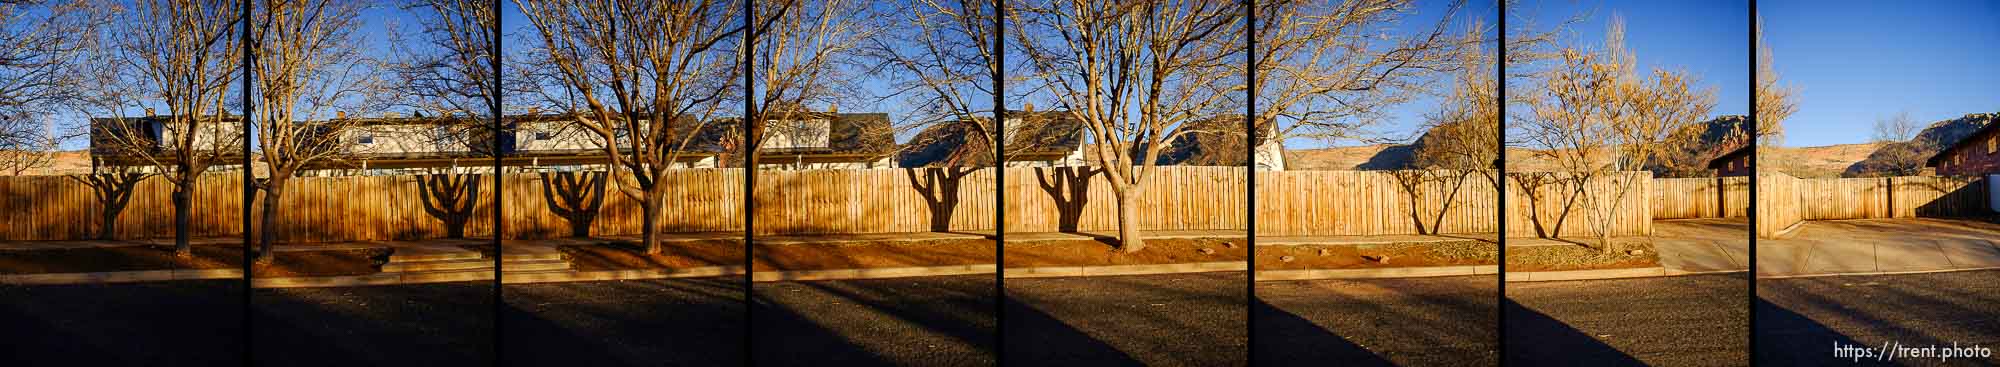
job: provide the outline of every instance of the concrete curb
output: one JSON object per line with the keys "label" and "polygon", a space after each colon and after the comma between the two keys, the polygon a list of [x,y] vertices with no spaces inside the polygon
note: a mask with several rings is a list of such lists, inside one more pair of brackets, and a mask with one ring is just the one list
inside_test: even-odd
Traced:
{"label": "concrete curb", "polygon": [[1348,269],[1259,270],[1256,275],[1258,281],[1274,281],[1338,279],[1401,278],[1482,275],[1490,275],[1498,273],[1498,265],[1463,265],[1459,266],[1401,267]]}
{"label": "concrete curb", "polygon": [[[382,273],[362,275],[318,277],[277,277],[252,279],[252,288],[341,287],[415,284],[491,280],[491,272],[452,271],[432,273]],[[758,282],[788,281],[847,280],[982,274],[995,273],[997,266],[989,264],[947,266],[779,271],[761,271],[751,274],[752,280]],[[744,273],[741,266],[712,266],[680,269],[649,269],[503,274],[502,284],[520,284],[589,281],[632,280],[709,277],[740,275]],[[217,279],[240,278],[240,269],[212,269],[208,270],[150,271],[92,273],[34,274],[0,276],[0,284],[46,285],[51,284],[86,284],[194,279]],[[1236,271],[1248,270],[1245,261],[1170,264],[1007,268],[1007,278],[1107,276]]]}
{"label": "concrete curb", "polygon": [[125,271],[107,272],[25,274],[0,275],[0,284],[21,285],[44,285],[91,284],[185,280],[220,279],[240,279],[242,275],[241,269],[172,269],[166,270]]}
{"label": "concrete curb", "polygon": [[1005,278],[1079,277],[1100,276],[1138,275],[1232,271],[1246,271],[1249,265],[1244,260],[1234,262],[1216,262],[1138,265],[1096,266],[1023,267],[1007,268]]}
{"label": "concrete curb", "polygon": [[1843,276],[1899,275],[1922,274],[1968,271],[2000,270],[2000,267],[1974,267],[1972,268],[1932,269],[1924,270],[1894,271],[1855,272],[1835,273],[1801,274],[1775,275],[1760,275],[1755,278],[1762,279],[1779,279],[1802,278]]}
{"label": "concrete curb", "polygon": [[1506,282],[1529,282],[1583,280],[1654,277],[1675,275],[1663,266],[1641,268],[1609,269],[1558,271],[1523,272],[1506,272]]}
{"label": "concrete curb", "polygon": [[642,269],[620,270],[554,272],[515,274],[502,274],[502,284],[522,284],[587,281],[634,280],[680,278],[712,277],[742,274],[742,266],[711,266],[679,269]]}

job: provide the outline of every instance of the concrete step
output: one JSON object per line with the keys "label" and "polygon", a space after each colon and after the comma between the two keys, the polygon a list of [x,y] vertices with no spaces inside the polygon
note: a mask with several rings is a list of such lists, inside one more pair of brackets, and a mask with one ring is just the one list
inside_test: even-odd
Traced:
{"label": "concrete step", "polygon": [[485,269],[447,270],[399,273],[403,284],[416,283],[425,283],[492,280],[495,275],[491,268]]}
{"label": "concrete step", "polygon": [[390,255],[389,262],[392,263],[464,260],[483,258],[480,253],[473,251],[421,251],[399,250]]}
{"label": "concrete step", "polygon": [[508,260],[504,260],[501,269],[505,272],[511,274],[516,273],[542,271],[569,270],[571,267],[571,263],[565,260],[557,259],[546,259],[544,260],[528,260],[522,261]]}
{"label": "concrete step", "polygon": [[501,254],[501,259],[506,262],[523,261],[563,260],[564,255],[560,252],[548,251],[550,252],[524,252],[506,251]]}
{"label": "concrete step", "polygon": [[578,279],[576,272],[566,269],[562,270],[549,270],[517,272],[511,270],[501,275],[503,284],[536,283],[543,282],[587,280],[588,279]]}
{"label": "concrete step", "polygon": [[450,270],[493,269],[493,260],[474,257],[469,259],[442,260],[432,261],[406,261],[400,262],[392,259],[389,263],[382,265],[381,272],[417,272]]}

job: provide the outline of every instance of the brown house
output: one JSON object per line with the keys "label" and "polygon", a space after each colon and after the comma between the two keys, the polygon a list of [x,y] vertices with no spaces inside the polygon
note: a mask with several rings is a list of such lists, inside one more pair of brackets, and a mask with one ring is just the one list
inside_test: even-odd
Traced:
{"label": "brown house", "polygon": [[1964,138],[1943,149],[1936,155],[1927,160],[1926,166],[1933,167],[1940,176],[1971,176],[2000,173],[2000,123],[1989,123]]}
{"label": "brown house", "polygon": [[1710,160],[1706,166],[1718,177],[1750,176],[1753,172],[1751,166],[1751,150],[1755,144],[1744,144],[1743,146],[1729,151]]}

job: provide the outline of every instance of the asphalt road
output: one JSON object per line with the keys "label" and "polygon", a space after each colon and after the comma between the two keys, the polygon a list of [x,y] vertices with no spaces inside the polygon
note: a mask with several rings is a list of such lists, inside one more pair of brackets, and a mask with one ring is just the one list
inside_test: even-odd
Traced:
{"label": "asphalt road", "polygon": [[242,366],[243,295],[240,280],[217,280],[85,285],[25,286],[0,285],[0,366]]}
{"label": "asphalt road", "polygon": [[491,366],[493,359],[493,287],[490,281],[409,285],[321,288],[256,289],[252,301],[253,360],[262,366]]}
{"label": "asphalt road", "polygon": [[516,284],[504,285],[505,307],[502,312],[504,364],[523,366],[735,366],[744,364],[744,321],[743,288],[740,278],[666,279],[653,280]]}
{"label": "asphalt road", "polygon": [[1005,284],[1009,297],[1003,320],[1004,362],[1010,365],[1033,366],[1223,366],[1244,365],[1247,361],[1247,279],[1244,272],[1068,278],[1007,279]]}
{"label": "asphalt road", "polygon": [[[1833,350],[1835,343],[1878,348],[1888,343],[1911,347],[1938,345],[1980,346],[1991,349],[2000,349],[2000,271],[1971,271],[1928,274],[1824,277],[1785,279],[1760,279],[1757,284],[1760,301],[1757,305],[1757,360],[1760,365],[1794,365],[1875,363],[1871,361],[1835,358]],[[1996,350],[1992,358],[1943,360],[1946,365],[2000,365],[2000,350]],[[1941,361],[1899,359],[1896,364],[1934,364]]]}
{"label": "asphalt road", "polygon": [[1439,366],[1493,366],[1498,362],[1496,318],[1497,278],[1493,276],[1464,277],[1260,282],[1255,307],[1256,333],[1254,340],[1257,366],[1324,366],[1336,361],[1343,366],[1400,365]]}
{"label": "asphalt road", "polygon": [[1508,365],[1577,365],[1736,366],[1748,364],[1748,280],[1744,273],[1728,274],[1607,280],[1521,283],[1507,284],[1507,301],[1503,302]]}
{"label": "asphalt road", "polygon": [[759,366],[917,366],[989,366],[995,364],[994,329],[995,289],[993,275],[954,276],[866,280],[756,283],[755,292],[753,363]]}

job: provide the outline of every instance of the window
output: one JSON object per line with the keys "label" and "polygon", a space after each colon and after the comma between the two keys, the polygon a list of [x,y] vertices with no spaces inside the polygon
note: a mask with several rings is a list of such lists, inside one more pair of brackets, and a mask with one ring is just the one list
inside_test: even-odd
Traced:
{"label": "window", "polygon": [[1987,141],[1986,148],[1986,152],[1988,155],[1992,155],[1998,150],[2000,150],[2000,134],[1995,134],[1994,136],[1990,136]]}
{"label": "window", "polygon": [[533,136],[533,140],[549,140],[553,138],[553,133],[545,130],[540,131],[536,131]]}
{"label": "window", "polygon": [[374,140],[374,136],[373,133],[362,133],[357,140],[357,143],[364,145],[373,144]]}

